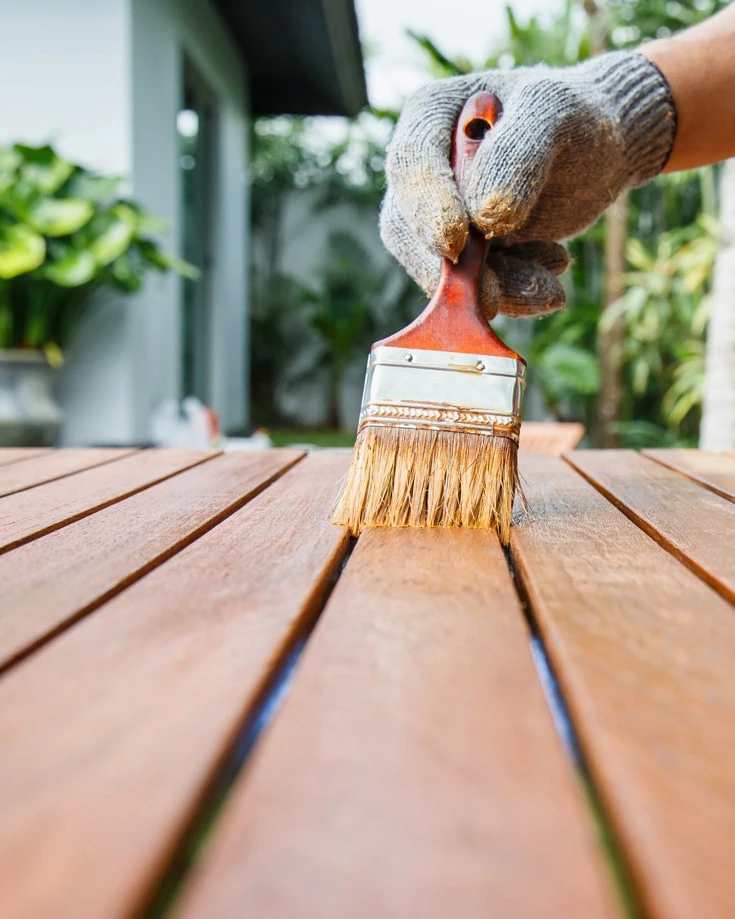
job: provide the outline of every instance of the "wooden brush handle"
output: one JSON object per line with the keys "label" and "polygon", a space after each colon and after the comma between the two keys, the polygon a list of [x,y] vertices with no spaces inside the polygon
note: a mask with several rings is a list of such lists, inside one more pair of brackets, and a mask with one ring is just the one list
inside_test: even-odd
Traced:
{"label": "wooden brush handle", "polygon": [[464,105],[455,127],[450,161],[453,169],[455,180],[459,188],[463,186],[467,167],[477,152],[481,143],[497,121],[502,112],[502,106],[499,99],[493,93],[482,91],[472,95]]}
{"label": "wooden brush handle", "polygon": [[[437,291],[423,312],[406,329],[377,343],[373,347],[385,346],[456,352],[522,359],[499,339],[491,329],[481,307],[479,291],[488,245],[482,234],[472,226],[467,242],[456,264],[445,258]],[[477,151],[483,139],[501,114],[502,106],[497,97],[488,92],[478,92],[469,98],[462,109],[455,128],[451,160],[456,182],[461,189],[467,167]]]}

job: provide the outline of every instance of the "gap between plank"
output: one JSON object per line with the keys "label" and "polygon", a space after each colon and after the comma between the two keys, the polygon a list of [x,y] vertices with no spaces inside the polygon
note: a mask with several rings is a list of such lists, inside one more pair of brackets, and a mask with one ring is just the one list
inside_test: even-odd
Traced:
{"label": "gap between plank", "polygon": [[[278,470],[269,478],[261,483],[231,506],[226,508],[182,538],[180,542],[168,548],[76,612],[75,614],[54,627],[0,665],[0,678],[13,667],[21,662],[75,625],[158,567],[173,557],[238,511],[296,465],[303,460],[305,454],[295,459],[291,464]],[[172,474],[178,475],[197,467],[193,466]],[[208,457],[202,462],[208,462],[223,454],[217,454],[212,457]],[[159,481],[145,487],[153,487],[162,483]],[[131,494],[123,497],[121,502],[135,495]]]}
{"label": "gap between plank", "polygon": [[[36,453],[31,452],[25,455],[17,456],[10,460],[3,458],[2,451],[0,449],[0,466],[5,467],[16,463],[23,462],[30,459],[34,459],[51,452],[54,448],[50,447],[46,448],[27,448],[30,451],[37,449]],[[1,448],[12,450],[16,448]],[[22,450],[26,448],[17,448],[17,449]]]}
{"label": "gap between plank", "polygon": [[530,650],[538,678],[560,741],[572,765],[602,852],[603,860],[618,898],[621,916],[625,919],[644,919],[644,910],[621,846],[616,838],[592,778],[560,683],[540,632],[523,576],[522,566],[517,565],[511,547],[503,547],[510,574],[528,627]]}
{"label": "gap between plank", "polygon": [[[567,455],[562,455],[562,459],[578,474],[590,484],[611,504],[657,544],[671,555],[730,603],[735,603],[735,598],[730,590],[720,581],[699,565],[696,560],[692,558],[683,551],[662,532],[649,523],[585,471],[575,465]],[[659,462],[659,464],[674,474],[678,474],[685,478],[690,478],[679,471]],[[703,489],[713,491],[713,489],[707,489],[703,483],[692,480]]]}
{"label": "gap between plank", "polygon": [[[113,456],[104,458],[87,466],[76,469],[72,469],[57,475],[53,475],[49,478],[19,487],[3,494],[2,497],[6,497],[26,491],[82,473],[116,462],[129,457],[137,453],[141,453],[144,451],[134,448],[132,448],[126,452],[121,452]],[[10,464],[4,464],[4,469],[13,465],[12,461]],[[24,460],[42,458],[43,454],[38,457],[28,458]]]}
{"label": "gap between plank", "polygon": [[[116,495],[91,508],[86,509],[47,526],[42,529],[18,538],[0,548],[0,554],[6,553],[94,514],[184,472],[210,461],[218,456],[222,455],[221,451],[203,457],[190,465],[159,476],[159,477],[135,487],[123,494]],[[141,455],[146,451],[140,450],[120,458],[120,460],[129,459],[133,456]],[[86,471],[92,471],[98,467],[93,467]],[[50,482],[43,485],[55,484]]]}
{"label": "gap between plank", "polygon": [[272,723],[283,705],[290,691],[295,672],[304,650],[355,547],[357,539],[350,539],[342,555],[325,582],[321,591],[314,599],[310,617],[303,632],[285,649],[258,691],[225,755],[214,771],[194,808],[194,813],[183,830],[165,869],[134,914],[141,919],[162,919],[170,914],[180,891],[186,882],[187,877],[215,827],[233,785],[245,768],[259,740]]}
{"label": "gap between plank", "polygon": [[671,471],[675,472],[699,486],[712,492],[720,497],[735,503],[735,497],[732,492],[720,487],[714,483],[710,482],[698,477],[694,471],[690,473],[679,467],[668,463],[663,458],[645,451],[641,451],[640,455],[646,459],[656,463]]}

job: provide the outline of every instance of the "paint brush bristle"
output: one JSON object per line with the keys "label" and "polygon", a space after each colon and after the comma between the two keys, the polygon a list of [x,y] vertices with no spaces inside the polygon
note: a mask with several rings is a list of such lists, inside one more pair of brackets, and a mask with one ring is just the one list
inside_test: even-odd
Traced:
{"label": "paint brush bristle", "polygon": [[347,526],[354,536],[369,527],[463,527],[496,529],[503,544],[508,544],[516,492],[523,498],[518,478],[517,444],[513,438],[445,430],[409,429],[387,426],[368,426],[360,431],[355,447],[353,462],[334,514],[334,522]]}

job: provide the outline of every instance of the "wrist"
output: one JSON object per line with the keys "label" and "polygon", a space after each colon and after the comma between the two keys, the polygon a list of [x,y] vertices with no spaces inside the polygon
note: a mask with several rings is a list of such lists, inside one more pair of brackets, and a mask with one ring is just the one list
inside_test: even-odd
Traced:
{"label": "wrist", "polygon": [[624,174],[621,178],[621,188],[635,187],[646,183],[662,171],[671,155],[677,128],[677,117],[673,94],[666,78],[656,63],[641,53],[620,51],[604,54],[580,65],[580,69],[587,69],[600,93],[600,103],[620,132],[623,148]]}

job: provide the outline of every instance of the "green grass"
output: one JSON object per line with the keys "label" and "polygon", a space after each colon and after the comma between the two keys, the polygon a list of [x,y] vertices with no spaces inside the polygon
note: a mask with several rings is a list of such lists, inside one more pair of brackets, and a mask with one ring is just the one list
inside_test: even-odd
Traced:
{"label": "green grass", "polygon": [[292,444],[312,444],[319,447],[349,447],[353,446],[355,439],[354,433],[347,433],[339,431],[321,430],[277,429],[269,429],[268,433],[273,442],[274,446],[279,447],[288,446]]}

